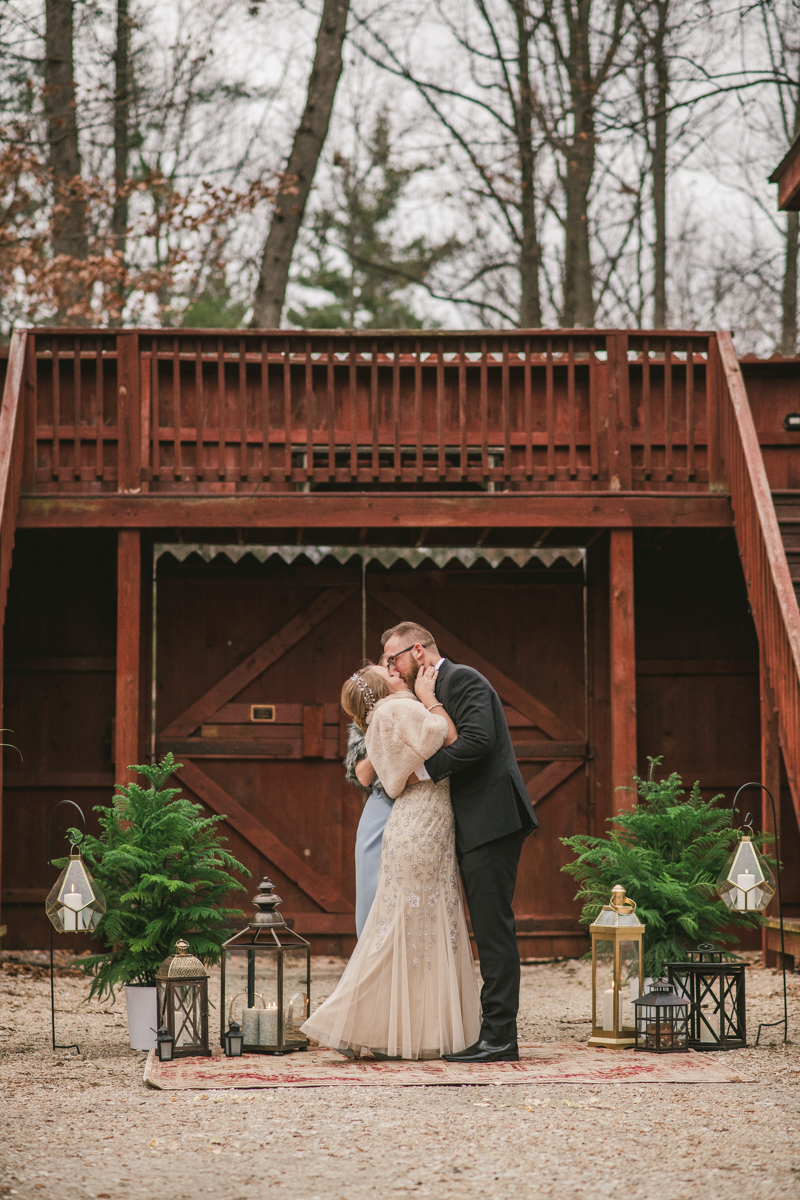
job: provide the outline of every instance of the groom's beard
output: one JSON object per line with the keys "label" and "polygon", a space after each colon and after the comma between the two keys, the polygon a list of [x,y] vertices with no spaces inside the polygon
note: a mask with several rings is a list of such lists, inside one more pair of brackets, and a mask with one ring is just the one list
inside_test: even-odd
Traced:
{"label": "groom's beard", "polygon": [[405,670],[399,670],[401,677],[409,688],[413,691],[415,682],[420,669],[420,665],[416,661],[412,660],[412,665]]}

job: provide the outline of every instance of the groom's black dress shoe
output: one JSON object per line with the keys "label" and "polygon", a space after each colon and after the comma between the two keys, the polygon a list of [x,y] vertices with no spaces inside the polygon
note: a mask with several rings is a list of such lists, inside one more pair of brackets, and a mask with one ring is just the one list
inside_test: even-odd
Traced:
{"label": "groom's black dress shoe", "polygon": [[459,1052],[448,1054],[442,1056],[446,1061],[456,1063],[519,1062],[519,1057],[518,1045],[516,1041],[500,1045],[492,1044],[482,1039],[473,1045]]}

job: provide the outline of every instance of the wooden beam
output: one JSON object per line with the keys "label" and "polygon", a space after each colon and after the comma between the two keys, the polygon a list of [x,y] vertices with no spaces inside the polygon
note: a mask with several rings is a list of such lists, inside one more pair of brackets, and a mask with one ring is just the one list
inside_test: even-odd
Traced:
{"label": "wooden beam", "polygon": [[633,786],[633,777],[637,770],[636,717],[636,662],[635,658],[633,533],[629,530],[612,530],[610,537],[610,651],[611,673],[611,756],[612,814],[635,805],[635,793],[618,792],[616,788]]}
{"label": "wooden beam", "polygon": [[532,804],[535,807],[584,764],[583,760],[573,761],[560,761],[551,763],[525,784]]}
{"label": "wooden beam", "polygon": [[316,873],[259,821],[255,816],[242,806],[193,762],[186,762],[176,773],[177,777],[205,804],[219,815],[224,816],[228,824],[328,913],[353,913],[354,906],[339,894],[335,882]]}
{"label": "wooden beam", "polygon": [[117,484],[119,492],[137,494],[141,487],[141,408],[139,378],[139,338],[137,333],[126,333],[116,335],[117,353],[118,439],[117,443],[118,463],[118,477]]}
{"label": "wooden beam", "polygon": [[100,528],[205,529],[242,528],[245,532],[303,528],[392,529],[427,526],[432,529],[563,528],[578,529],[652,527],[664,528],[731,527],[733,522],[729,499],[726,495],[705,493],[609,492],[583,492],[412,493],[358,492],[246,494],[219,496],[144,494],[137,496],[113,495],[40,495],[22,497],[18,525],[25,528]]}
{"label": "wooden beam", "polygon": [[273,664],[355,593],[357,588],[328,588],[257,649],[161,731],[160,738],[181,738],[189,735]]}
{"label": "wooden beam", "polygon": [[140,680],[141,571],[141,553],[140,534],[138,530],[120,530],[118,537],[116,690],[115,757],[115,777],[117,784],[125,784],[135,779],[135,773],[129,771],[128,767],[140,761],[139,730]]}
{"label": "wooden beam", "polygon": [[769,177],[769,183],[778,183],[778,210],[783,211],[795,211],[800,209],[800,136],[794,140],[785,156]]}
{"label": "wooden beam", "polygon": [[[760,796],[761,804],[761,830],[777,836],[780,844],[781,788],[781,769],[778,713],[763,654],[761,656],[760,685],[761,778],[761,782],[771,793],[774,799],[777,819],[777,829],[768,795],[762,792]],[[762,961],[767,965],[767,930],[762,928]],[[777,915],[777,900],[772,911]],[[752,791],[750,797],[752,803],[754,798]]]}
{"label": "wooden beam", "polygon": [[401,594],[389,592],[378,592],[370,597],[400,620],[414,620],[432,633],[441,652],[458,662],[472,667],[483,675],[492,685],[500,697],[552,738],[561,742],[585,741],[584,735],[569,723],[556,715],[546,706],[484,658],[432,616]]}

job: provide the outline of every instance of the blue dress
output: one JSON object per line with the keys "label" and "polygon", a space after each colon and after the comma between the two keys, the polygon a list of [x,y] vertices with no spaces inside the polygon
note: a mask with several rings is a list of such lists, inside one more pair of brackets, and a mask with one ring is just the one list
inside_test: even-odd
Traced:
{"label": "blue dress", "polygon": [[[376,895],[379,872],[383,831],[392,809],[392,804],[376,778],[358,824],[355,849],[356,885],[356,931],[360,937]],[[353,722],[349,727],[347,750],[344,761],[346,781],[354,786],[361,788],[354,771],[356,764],[366,757],[365,737],[363,731]]]}

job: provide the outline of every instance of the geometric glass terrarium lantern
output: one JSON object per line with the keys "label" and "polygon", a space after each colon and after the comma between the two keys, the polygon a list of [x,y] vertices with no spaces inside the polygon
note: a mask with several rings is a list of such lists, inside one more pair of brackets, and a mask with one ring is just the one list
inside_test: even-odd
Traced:
{"label": "geometric glass terrarium lantern", "polygon": [[106,910],[105,896],[98,889],[84,863],[80,852],[72,845],[69,860],[47,897],[45,903],[47,915],[56,931],[62,933],[74,932],[91,933],[97,926]]}
{"label": "geometric glass terrarium lantern", "polygon": [[765,860],[754,844],[750,835],[744,835],[726,864],[716,883],[716,891],[729,910],[745,912],[764,912],[775,891],[775,879]]}
{"label": "geometric glass terrarium lantern", "polygon": [[587,1044],[606,1047],[628,1047],[634,1045],[636,1035],[633,1002],[641,993],[643,985],[643,948],[644,924],[635,914],[635,902],[627,898],[623,887],[616,885],[612,890],[610,901],[601,911],[590,927],[592,942],[592,1034]]}
{"label": "geometric glass terrarium lantern", "polygon": [[709,943],[698,946],[697,950],[689,952],[689,962],[666,963],[670,986],[690,1003],[689,1047],[706,1051],[746,1047],[745,962],[723,962],[722,953]]}
{"label": "geometric glass terrarium lantern", "polygon": [[173,1042],[172,1057],[211,1056],[208,1027],[208,975],[200,960],[190,953],[188,943],[180,939],[176,944],[176,953],[164,960],[156,974],[157,1000],[157,1027],[166,1029]]}
{"label": "geometric glass terrarium lantern", "polygon": [[634,1002],[636,1013],[636,1050],[658,1053],[688,1052],[689,1015],[690,1007],[688,1000],[677,995],[665,980],[653,981],[652,990]]}
{"label": "geometric glass terrarium lantern", "polygon": [[242,1029],[244,1053],[281,1054],[308,1049],[308,1039],[299,1029],[308,1016],[310,988],[310,943],[290,929],[277,907],[282,901],[275,893],[273,883],[265,876],[253,900],[256,912],[249,925],[224,943],[221,964],[221,1013],[220,1044],[224,1046],[226,1021],[236,1021]]}

